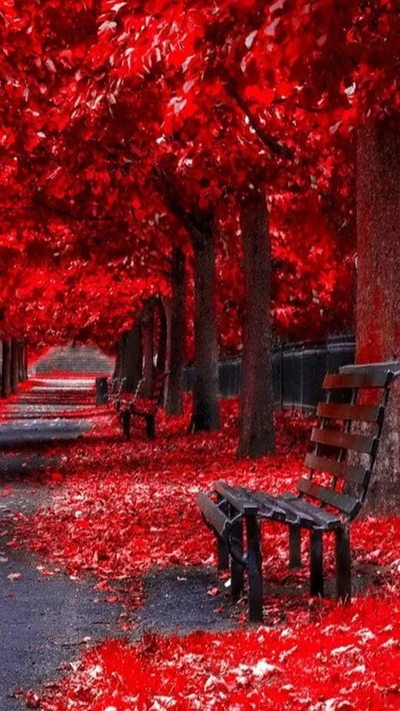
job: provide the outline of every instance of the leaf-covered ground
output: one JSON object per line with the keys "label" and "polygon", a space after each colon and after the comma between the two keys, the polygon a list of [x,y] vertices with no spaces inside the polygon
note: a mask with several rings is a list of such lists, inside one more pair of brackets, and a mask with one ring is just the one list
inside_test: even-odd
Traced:
{"label": "leaf-covered ground", "polygon": [[[29,705],[49,711],[111,711],[181,709],[313,709],[317,711],[400,708],[400,519],[361,519],[352,525],[352,545],[356,563],[354,575],[364,581],[351,606],[339,606],[333,599],[311,602],[306,591],[307,569],[307,538],[303,538],[305,567],[297,574],[288,572],[287,530],[275,524],[263,527],[264,566],[269,582],[265,597],[265,626],[250,629],[245,622],[245,601],[239,604],[232,633],[194,633],[186,637],[163,638],[150,636],[135,645],[113,640],[90,652],[72,667],[72,671],[39,698],[34,691],[27,696]],[[223,402],[223,429],[215,435],[186,435],[187,418],[159,418],[157,439],[152,444],[144,440],[140,424],[131,443],[124,443],[111,413],[97,421],[94,432],[79,441],[47,448],[46,454],[61,454],[59,468],[48,473],[44,484],[52,488],[52,505],[29,517],[16,514],[14,546],[25,546],[39,553],[46,563],[42,571],[47,575],[62,565],[73,577],[95,573],[101,589],[110,589],[110,602],[121,597],[126,605],[137,607],[142,601],[144,575],[155,567],[209,565],[214,562],[214,540],[204,525],[194,504],[196,492],[207,489],[215,477],[273,491],[293,490],[309,438],[310,419],[296,414],[277,414],[277,455],[257,462],[236,462],[234,456],[237,439],[237,402]],[[333,576],[333,542],[328,539],[326,553],[327,574]],[[225,586],[209,591],[223,599]]]}

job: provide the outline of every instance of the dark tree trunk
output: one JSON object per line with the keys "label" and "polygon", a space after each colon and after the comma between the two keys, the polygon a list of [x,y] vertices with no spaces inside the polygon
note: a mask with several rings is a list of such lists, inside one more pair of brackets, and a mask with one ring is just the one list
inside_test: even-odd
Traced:
{"label": "dark tree trunk", "polygon": [[8,398],[11,392],[11,339],[4,339],[2,343],[3,347],[2,358],[2,373],[1,394],[2,398]]}
{"label": "dark tree trunk", "polygon": [[162,297],[157,297],[156,306],[156,312],[158,315],[158,333],[157,356],[155,370],[156,373],[165,373],[166,368],[167,346],[167,316]]}
{"label": "dark tree trunk", "polygon": [[115,343],[116,356],[114,369],[112,377],[114,381],[120,379],[121,377],[122,352],[123,345],[120,337]]}
{"label": "dark tree trunk", "polygon": [[26,343],[24,343],[23,358],[24,378],[26,381],[28,378],[29,357],[28,355],[28,348]]}
{"label": "dark tree trunk", "polygon": [[[171,305],[172,301],[171,297],[167,296],[163,296],[162,298],[165,315],[166,323],[166,363],[165,368],[167,373],[171,372],[170,371],[171,347]],[[164,395],[164,406],[166,409],[167,400],[168,396],[169,380],[169,376],[167,376],[165,384]]]}
{"label": "dark tree trunk", "polygon": [[153,391],[154,373],[154,302],[152,298],[146,304],[143,312],[142,329],[143,361],[143,375],[145,379],[145,386],[143,392],[144,397],[151,397]]}
{"label": "dark tree trunk", "polygon": [[28,351],[26,342],[23,338],[22,343],[22,380],[25,381],[28,379]]}
{"label": "dark tree trunk", "polygon": [[119,371],[120,369],[119,384],[122,392],[126,391],[125,390],[126,374],[126,332],[123,332],[120,341],[120,356]]}
{"label": "dark tree trunk", "polygon": [[141,324],[137,321],[133,329],[124,333],[124,352],[122,377],[125,378],[123,390],[129,393],[135,392],[137,386],[142,376],[142,359],[143,361]]}
{"label": "dark tree trunk", "polygon": [[25,378],[24,375],[24,342],[21,338],[18,342],[18,374],[19,382],[23,382]]}
{"label": "dark tree trunk", "polygon": [[271,251],[267,209],[265,196],[258,194],[246,199],[241,210],[241,227],[243,243],[246,301],[243,328],[243,341],[240,436],[237,454],[241,457],[257,458],[275,451],[273,420],[272,357],[271,342]]}
{"label": "dark tree trunk", "polygon": [[210,232],[193,240],[194,256],[195,305],[194,324],[195,352],[195,374],[193,400],[193,414],[190,428],[193,432],[202,430],[209,431],[218,429],[219,425],[218,390],[217,372],[218,364],[218,340],[215,293],[215,257],[214,238],[211,229]]}
{"label": "dark tree trunk", "polygon": [[168,356],[168,367],[169,375],[167,384],[166,413],[172,415],[183,415],[183,382],[185,359],[186,326],[185,317],[185,255],[180,248],[174,248],[172,256],[172,296],[170,307],[169,341]]}
{"label": "dark tree trunk", "polygon": [[19,343],[18,339],[13,337],[11,340],[11,389],[13,394],[16,394],[18,392],[19,378]]}
{"label": "dark tree trunk", "polygon": [[[383,120],[366,120],[359,131],[357,185],[358,273],[357,298],[357,363],[376,362],[400,359],[400,131],[396,120],[387,118]],[[394,510],[400,506],[400,382],[396,382],[391,395],[380,448],[370,489],[366,502],[371,511]]]}

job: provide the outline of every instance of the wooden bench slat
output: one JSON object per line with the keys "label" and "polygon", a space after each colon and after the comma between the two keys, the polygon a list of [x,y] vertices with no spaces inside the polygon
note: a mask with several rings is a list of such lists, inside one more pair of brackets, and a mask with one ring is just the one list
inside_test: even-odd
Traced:
{"label": "wooden bench slat", "polygon": [[376,440],[374,437],[370,437],[363,435],[348,433],[326,429],[312,428],[311,441],[315,443],[348,450],[356,451],[362,453],[371,454],[375,446]]}
{"label": "wooden bench slat", "polygon": [[[282,496],[274,499],[274,504],[271,508],[271,514],[267,517],[275,520],[284,520],[286,523],[303,527],[312,528],[315,524],[320,525],[320,521],[317,522],[309,513],[299,509],[298,507],[294,506],[289,502],[284,500]],[[260,503],[262,503],[267,509],[269,495],[262,492],[257,492]],[[277,515],[277,511],[283,512],[284,516],[283,519]]]}
{"label": "wooden bench slat", "polygon": [[[279,505],[277,498],[265,492],[255,491],[253,493],[253,497],[257,504],[260,504],[265,514],[272,518],[276,520],[287,521],[288,519],[288,513],[287,509]],[[292,516],[293,523],[297,523],[296,516],[294,513]],[[297,517],[298,520],[298,514]]]}
{"label": "wooden bench slat", "polygon": [[303,478],[298,481],[297,487],[300,492],[318,500],[325,504],[331,505],[349,516],[354,516],[361,508],[361,503],[357,498],[323,487],[307,479]]}
{"label": "wooden bench slat", "polygon": [[330,473],[335,477],[341,478],[349,482],[363,486],[368,483],[370,476],[370,471],[363,466],[353,465],[319,456],[310,453],[306,455],[305,462],[305,466],[313,470]]}
{"label": "wooden bench slat", "polygon": [[231,487],[223,482],[219,482],[218,492],[229,502],[235,497],[236,503],[236,509],[243,505],[243,513],[245,513],[249,505],[256,505],[258,514],[262,517],[304,527],[311,528],[315,526],[332,529],[337,527],[340,523],[338,517],[317,507],[310,503],[303,500],[292,494],[275,497],[265,492],[257,491],[252,492],[243,487]]}
{"label": "wooden bench slat", "polygon": [[391,372],[370,373],[366,372],[358,372],[360,373],[344,374],[327,374],[324,379],[323,384],[323,389],[334,389],[359,388],[363,389],[376,388],[382,388],[391,382],[393,375]]}
{"label": "wooden bench slat", "polygon": [[329,530],[332,530],[341,526],[341,522],[337,515],[327,511],[325,509],[318,507],[302,498],[289,493],[287,494],[282,494],[278,500],[283,499],[285,503],[290,504],[298,510],[310,516],[316,524],[322,526]]}
{"label": "wooden bench slat", "polygon": [[227,483],[220,481],[213,482],[213,489],[230,503],[239,513],[251,515],[253,514],[257,514],[259,507],[257,504],[251,501],[252,497],[251,493],[244,489],[240,490],[240,487],[230,487]]}
{"label": "wooden bench slat", "polygon": [[212,502],[208,496],[201,491],[196,497],[196,501],[202,513],[206,520],[214,529],[221,538],[224,536],[226,530],[226,526],[229,521],[228,517],[223,512],[220,508],[218,508],[214,502]]}
{"label": "wooden bench slat", "polygon": [[366,406],[346,404],[320,403],[317,405],[317,416],[327,418],[373,423],[378,422],[383,413],[383,408],[380,406]]}

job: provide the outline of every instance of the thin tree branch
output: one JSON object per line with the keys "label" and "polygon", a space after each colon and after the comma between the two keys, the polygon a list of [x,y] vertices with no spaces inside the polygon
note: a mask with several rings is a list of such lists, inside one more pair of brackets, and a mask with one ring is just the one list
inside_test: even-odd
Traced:
{"label": "thin tree branch", "polygon": [[239,93],[235,80],[226,71],[225,76],[225,87],[228,94],[238,105],[248,119],[251,126],[262,143],[268,147],[274,154],[292,161],[295,157],[292,149],[287,146],[282,144],[268,132],[265,128],[261,126],[252,113],[248,104],[244,98]]}

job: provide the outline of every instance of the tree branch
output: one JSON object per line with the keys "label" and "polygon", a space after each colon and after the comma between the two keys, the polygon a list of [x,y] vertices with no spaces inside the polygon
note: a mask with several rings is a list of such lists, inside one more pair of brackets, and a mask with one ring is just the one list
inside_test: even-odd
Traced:
{"label": "tree branch", "polygon": [[251,126],[262,143],[268,147],[274,154],[292,161],[294,158],[294,153],[292,149],[282,144],[276,139],[265,129],[259,123],[251,112],[248,104],[244,98],[239,93],[235,80],[226,72],[225,75],[225,87],[228,94],[238,105],[248,119]]}
{"label": "tree branch", "polygon": [[180,221],[190,235],[194,242],[202,243],[204,236],[204,231],[193,213],[187,213],[174,188],[172,187],[171,182],[163,169],[153,168],[152,174],[155,188],[172,214]]}

